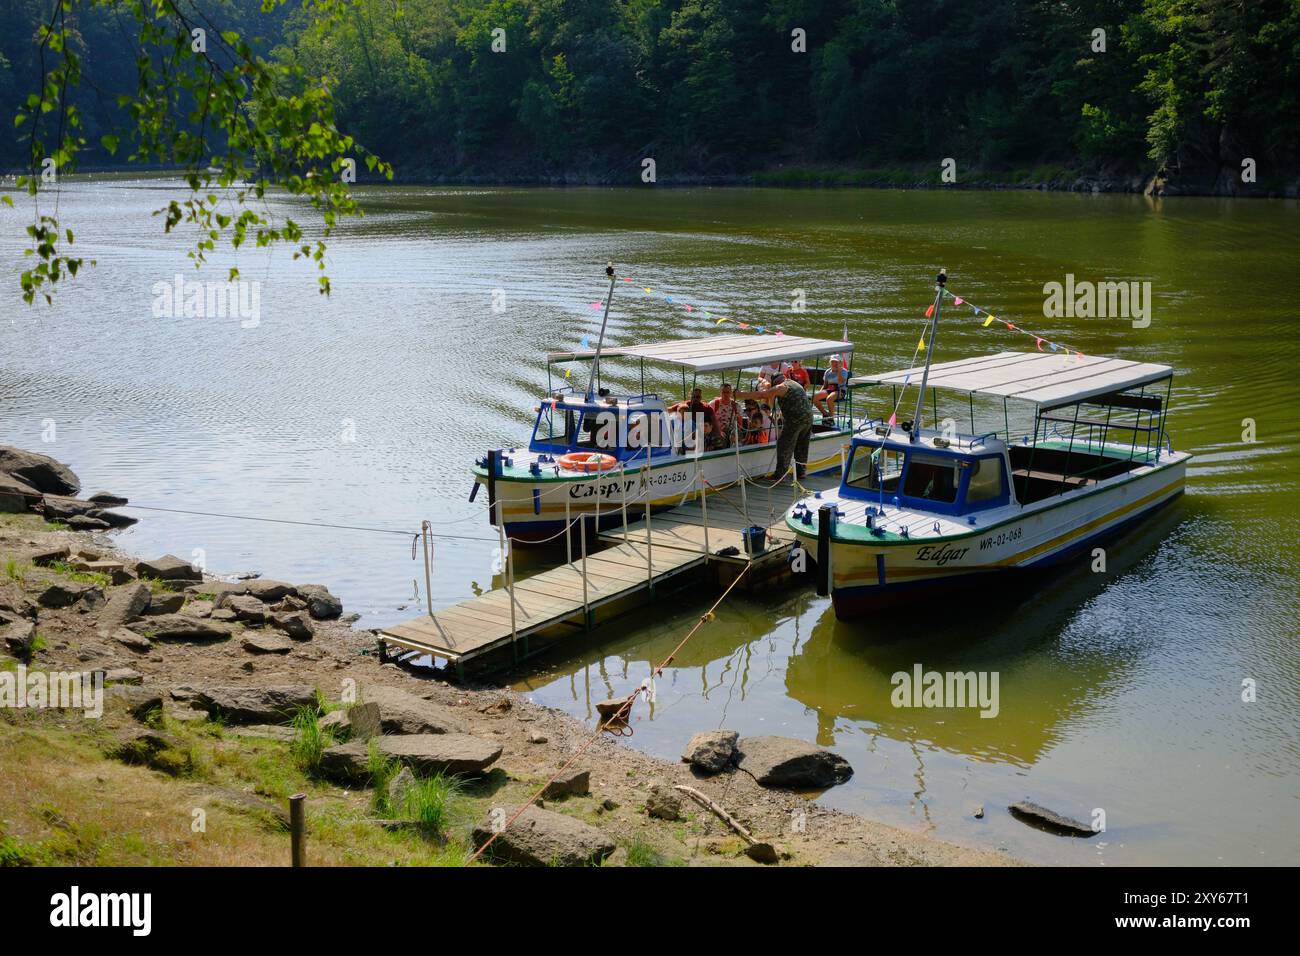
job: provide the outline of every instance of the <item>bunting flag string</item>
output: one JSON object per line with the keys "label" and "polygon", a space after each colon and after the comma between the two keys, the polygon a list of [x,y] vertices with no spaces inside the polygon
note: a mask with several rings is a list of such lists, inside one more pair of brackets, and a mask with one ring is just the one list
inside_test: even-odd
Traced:
{"label": "bunting flag string", "polygon": [[[975,317],[985,316],[982,327],[987,329],[996,322],[1002,324],[1007,330],[1019,332],[1034,338],[1036,351],[1048,351],[1055,353],[1073,354],[1075,361],[1083,360],[1084,352],[1064,343],[1052,340],[1034,331],[1019,327],[1015,323],[999,318],[994,314],[968,301],[945,288],[943,294],[951,297],[955,306],[965,305],[970,308]],[[933,303],[926,311],[926,316],[931,317],[933,310]],[[924,345],[922,339],[922,350]]]}

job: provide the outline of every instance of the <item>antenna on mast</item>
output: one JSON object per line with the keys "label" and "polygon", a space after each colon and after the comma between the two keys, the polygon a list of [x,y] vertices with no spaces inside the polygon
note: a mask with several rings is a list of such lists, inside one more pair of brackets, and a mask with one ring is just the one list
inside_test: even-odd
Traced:
{"label": "antenna on mast", "polygon": [[947,279],[946,269],[942,268],[936,277],[936,295],[932,308],[932,319],[929,333],[926,360],[910,436],[910,443],[916,443],[921,430],[921,417],[923,409],[924,395],[927,385],[932,359],[944,292]]}
{"label": "antenna on mast", "polygon": [[593,362],[592,370],[585,398],[588,402],[592,400],[599,373],[599,365],[611,302],[616,279],[615,271],[612,261],[608,261],[605,270],[609,283],[600,332]]}

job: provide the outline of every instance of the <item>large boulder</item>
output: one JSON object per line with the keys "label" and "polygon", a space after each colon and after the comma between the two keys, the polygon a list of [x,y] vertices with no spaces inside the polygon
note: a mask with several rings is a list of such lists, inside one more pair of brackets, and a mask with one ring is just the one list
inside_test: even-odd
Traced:
{"label": "large boulder", "polygon": [[296,641],[311,640],[314,635],[309,618],[304,611],[276,613],[271,615],[270,623]]}
{"label": "large boulder", "polygon": [[173,641],[215,641],[228,639],[234,632],[234,627],[226,623],[190,617],[185,615],[174,614],[154,617],[147,617],[129,624],[130,628],[154,640]]}
{"label": "large boulder", "polygon": [[65,496],[45,495],[43,499],[43,506],[44,514],[47,520],[69,522],[76,517],[89,517],[98,518],[101,512],[99,507],[95,503]]}
{"label": "large boulder", "polygon": [[[487,852],[494,858],[504,862],[533,866],[586,866],[598,864],[613,853],[615,845],[602,831],[584,822],[565,815],[530,805],[519,816],[517,820],[497,836]],[[473,839],[476,847],[481,847],[493,837],[494,831],[489,822],[474,828]]]}
{"label": "large boulder", "polygon": [[183,593],[174,591],[160,591],[151,595],[151,601],[145,613],[151,616],[158,616],[179,613],[184,606],[186,598]]}
{"label": "large boulder", "polygon": [[760,785],[791,789],[822,789],[847,781],[852,775],[852,768],[844,758],[830,751],[796,739],[773,736],[745,737],[737,745],[739,769],[751,774]]}
{"label": "large boulder", "polygon": [[269,612],[266,606],[259,600],[249,595],[240,593],[227,592],[218,595],[215,607],[233,612],[235,618],[257,626],[264,623]]}
{"label": "large boulder", "polygon": [[8,474],[0,473],[0,513],[23,513],[31,510],[32,506],[41,499],[40,491],[18,478]]}
{"label": "large boulder", "polygon": [[47,456],[7,446],[0,446],[0,473],[6,473],[15,477],[41,492],[59,495],[76,495],[81,489],[78,477],[65,465]]}
{"label": "large boulder", "polygon": [[329,729],[335,734],[335,739],[340,741],[355,740],[367,740],[381,733],[381,716],[378,703],[363,703],[335,710],[320,718],[318,725],[322,731]]}
{"label": "large boulder", "polygon": [[153,594],[147,585],[136,583],[117,588],[111,592],[106,605],[100,615],[100,628],[103,632],[114,630],[143,616],[150,608]]}
{"label": "large boulder", "polygon": [[265,634],[251,634],[246,636],[242,642],[242,647],[247,651],[254,654],[288,654],[292,648],[291,642],[282,637]]}
{"label": "large boulder", "polygon": [[137,720],[143,721],[153,713],[162,709],[163,703],[161,694],[157,690],[126,683],[116,683],[105,689],[105,702],[109,707],[122,707]]}
{"label": "large boulder", "polygon": [[387,734],[437,734],[468,733],[469,726],[449,708],[426,700],[399,689],[378,685],[363,686],[361,697],[364,702],[379,704],[382,730]]}
{"label": "large boulder", "polygon": [[322,753],[320,765],[322,772],[337,779],[363,782],[370,777],[369,749],[373,741],[383,756],[410,767],[419,775],[424,776],[440,773],[455,775],[480,773],[500,757],[503,747],[495,741],[464,734],[381,735],[370,741],[357,740],[327,748]]}
{"label": "large boulder", "polygon": [[719,773],[733,762],[739,736],[737,732],[732,730],[713,730],[694,734],[682,755],[682,761],[705,773]]}
{"label": "large boulder", "polygon": [[241,583],[244,587],[244,592],[264,602],[275,602],[288,595],[297,595],[297,589],[294,585],[267,579],[252,579]]}
{"label": "large boulder", "polygon": [[306,602],[308,612],[312,618],[319,620],[333,620],[341,616],[343,610],[342,601],[321,585],[310,584],[299,586],[298,591],[299,596]]}
{"label": "large boulder", "polygon": [[0,625],[0,643],[24,660],[29,659],[33,652],[37,636],[35,626],[32,622],[25,620],[20,620],[6,625]]}
{"label": "large boulder", "polygon": [[646,811],[650,817],[667,821],[677,821],[683,818],[683,802],[680,793],[662,782],[654,781],[651,786],[646,802]]}
{"label": "large boulder", "polygon": [[1060,835],[1087,838],[1094,836],[1099,831],[1087,824],[1026,800],[1008,806],[1012,815],[1031,826]]}
{"label": "large boulder", "polygon": [[92,604],[103,597],[102,591],[94,585],[73,581],[53,581],[37,597],[39,605],[50,608],[58,608],[69,607],[84,599],[88,599]]}
{"label": "large boulder", "polygon": [[17,582],[11,581],[0,575],[0,619],[13,618],[28,618],[35,621],[38,613],[36,606],[26,595]]}
{"label": "large boulder", "polygon": [[189,702],[193,707],[205,711],[212,717],[220,717],[233,724],[283,723],[292,719],[300,707],[315,707],[317,703],[315,689],[308,685],[289,685],[266,687],[225,686],[207,686],[195,688]]}
{"label": "large boulder", "polygon": [[191,564],[173,555],[168,554],[156,559],[138,561],[136,569],[140,577],[147,577],[163,580],[202,580],[202,572]]}

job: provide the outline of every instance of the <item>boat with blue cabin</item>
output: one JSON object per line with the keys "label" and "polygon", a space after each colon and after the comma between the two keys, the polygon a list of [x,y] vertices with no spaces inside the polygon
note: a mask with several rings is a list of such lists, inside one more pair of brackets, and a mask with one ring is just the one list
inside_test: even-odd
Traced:
{"label": "boat with blue cabin", "polygon": [[[1066,352],[1003,352],[852,378],[850,389],[889,388],[894,411],[886,417],[867,418],[855,429],[838,489],[801,498],[784,518],[810,556],[819,593],[831,595],[837,617],[851,620],[914,593],[955,585],[982,585],[996,574],[1058,565],[1083,555],[1095,561],[1092,549],[1170,502],[1184,491],[1188,453],[1174,450],[1166,428],[1174,370],[1166,365]],[[897,422],[897,409],[920,380],[913,419]],[[930,330],[931,356],[944,293],[941,273]],[[940,418],[939,392],[962,396],[948,418]],[[1001,420],[989,432],[977,427],[977,410]],[[921,426],[928,394],[934,427]]]}
{"label": "boat with blue cabin", "polygon": [[[759,374],[797,359],[806,363],[814,390],[825,372],[813,361],[840,355],[844,368],[851,368],[853,346],[850,342],[783,334],[729,334],[614,347],[548,353],[548,390],[535,407],[534,431],[527,445],[490,451],[474,463],[475,496],[481,485],[488,492],[490,523],[504,522],[505,535],[524,544],[560,540],[565,528],[580,518],[595,531],[621,525],[629,508],[633,517],[674,508],[745,478],[761,478],[773,471],[780,425],[773,408],[770,426],[758,435],[743,435],[738,420],[721,443],[706,441],[701,423],[672,403],[644,389],[646,362],[672,366],[681,371],[683,398],[688,399],[702,376],[718,375],[717,383],[747,388]],[[850,397],[836,406],[834,415],[813,424],[806,471],[811,474],[840,470],[854,419]],[[641,389],[634,393],[616,394],[601,385],[600,360],[625,359],[640,361]],[[592,372],[587,388],[553,384],[552,364],[592,360]]]}

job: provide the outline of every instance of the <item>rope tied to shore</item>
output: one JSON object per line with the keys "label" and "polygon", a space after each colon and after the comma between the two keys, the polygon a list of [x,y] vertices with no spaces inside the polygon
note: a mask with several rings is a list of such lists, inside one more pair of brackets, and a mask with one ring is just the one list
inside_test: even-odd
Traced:
{"label": "rope tied to shore", "polygon": [[606,732],[622,737],[632,736],[632,728],[627,724],[633,705],[639,696],[649,693],[652,678],[661,677],[664,670],[705,623],[716,618],[715,612],[749,571],[751,565],[747,563],[742,570],[672,651],[651,672],[651,677],[645,680],[623,700],[619,707],[598,723],[596,730],[568,760],[522,805],[513,814],[467,861],[466,865],[476,862],[496,840],[503,833],[520,818],[525,811],[536,803],[550,786],[557,780]]}

